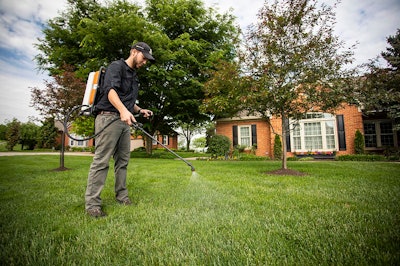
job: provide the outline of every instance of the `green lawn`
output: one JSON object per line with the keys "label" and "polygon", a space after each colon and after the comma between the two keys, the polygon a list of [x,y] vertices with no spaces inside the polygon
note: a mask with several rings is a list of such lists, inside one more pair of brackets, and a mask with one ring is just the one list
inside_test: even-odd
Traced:
{"label": "green lawn", "polygon": [[290,168],[308,173],[300,177],[266,175],[265,172],[280,168],[280,162],[270,161],[192,161],[198,173],[192,177],[190,168],[180,160],[132,158],[128,173],[128,185],[134,205],[126,207],[118,205],[114,199],[112,174],[110,174],[102,196],[105,210],[108,214],[107,218],[95,219],[87,216],[84,211],[84,195],[88,170],[92,157],[66,156],[65,165],[70,171],[58,172],[50,170],[58,167],[58,155],[0,157],[0,219],[1,265],[283,265],[400,265],[400,164],[383,162],[366,163],[358,162],[287,162]]}

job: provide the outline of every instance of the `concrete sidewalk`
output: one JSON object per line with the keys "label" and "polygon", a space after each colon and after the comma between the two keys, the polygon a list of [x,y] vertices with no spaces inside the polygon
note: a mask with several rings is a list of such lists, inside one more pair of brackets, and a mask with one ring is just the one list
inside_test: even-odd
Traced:
{"label": "concrete sidewalk", "polygon": [[[0,156],[18,156],[35,155],[60,155],[60,152],[58,151],[56,152],[0,152]],[[90,152],[65,152],[64,155],[66,155],[71,156],[69,155],[76,156],[93,156],[94,154]]]}

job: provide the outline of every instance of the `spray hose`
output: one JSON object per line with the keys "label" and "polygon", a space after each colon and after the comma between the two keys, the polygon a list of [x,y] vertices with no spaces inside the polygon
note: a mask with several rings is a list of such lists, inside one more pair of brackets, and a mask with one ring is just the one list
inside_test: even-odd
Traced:
{"label": "spray hose", "polygon": [[183,158],[169,148],[165,145],[152,136],[141,127],[144,126],[140,123],[136,122],[137,123],[133,123],[132,126],[133,127],[140,130],[146,135],[163,147],[168,151],[174,155],[179,159],[186,163],[187,165],[191,167],[191,171],[194,172],[195,172],[195,169],[193,165]]}
{"label": "spray hose", "polygon": [[[68,130],[68,122],[73,112],[74,112],[78,109],[83,107],[87,107],[90,108],[90,106],[88,105],[78,105],[73,108],[66,116],[63,124],[64,128],[64,131],[68,137],[74,140],[79,141],[84,141],[92,139],[96,137],[100,134],[108,127],[113,123],[121,119],[118,117],[112,120],[108,123],[98,132],[91,136],[84,138],[79,139],[71,135]],[[143,124],[137,122],[130,125],[136,129],[138,129],[154,141],[156,142],[163,147],[168,151],[174,155],[179,159],[184,162],[190,167],[192,172],[195,172],[195,169],[193,165],[173,151],[165,145],[159,141],[143,129]],[[82,114],[87,110],[82,110],[80,114]],[[141,115],[139,114],[134,117],[138,117]]]}

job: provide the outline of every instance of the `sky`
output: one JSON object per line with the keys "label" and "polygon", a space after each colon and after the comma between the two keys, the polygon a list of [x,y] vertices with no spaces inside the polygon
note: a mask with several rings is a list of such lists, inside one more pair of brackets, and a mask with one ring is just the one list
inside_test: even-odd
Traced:
{"label": "sky", "polygon": [[[45,88],[44,81],[50,79],[47,73],[38,72],[34,58],[38,53],[34,45],[38,43],[38,38],[43,37],[42,29],[48,20],[59,15],[59,11],[66,10],[67,0],[0,0],[0,124],[6,123],[14,118],[26,123],[30,118],[41,117],[31,105],[31,87]],[[366,63],[377,56],[388,47],[386,40],[388,36],[395,34],[400,25],[400,0],[342,0],[336,10],[336,17],[335,34],[349,46],[358,43],[355,50],[355,64]],[[237,22],[244,32],[249,25],[256,22],[256,14],[263,5],[265,0],[252,0],[250,5],[248,1],[238,0],[203,0],[206,6],[215,8],[221,13],[231,10],[237,18]],[[334,0],[322,0],[331,5]],[[143,3],[143,0],[136,0],[135,2]]]}

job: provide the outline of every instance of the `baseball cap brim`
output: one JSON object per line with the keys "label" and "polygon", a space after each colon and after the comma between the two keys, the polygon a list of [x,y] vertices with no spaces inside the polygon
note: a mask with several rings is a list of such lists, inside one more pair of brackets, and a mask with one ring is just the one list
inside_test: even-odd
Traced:
{"label": "baseball cap brim", "polygon": [[143,42],[138,42],[140,43],[137,43],[132,46],[131,45],[131,49],[135,49],[143,53],[144,57],[149,60],[151,61],[155,61],[155,59],[152,54],[152,50],[148,44]]}

